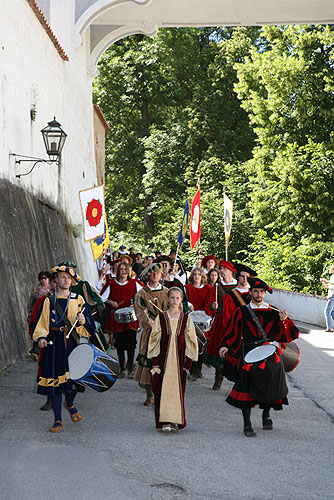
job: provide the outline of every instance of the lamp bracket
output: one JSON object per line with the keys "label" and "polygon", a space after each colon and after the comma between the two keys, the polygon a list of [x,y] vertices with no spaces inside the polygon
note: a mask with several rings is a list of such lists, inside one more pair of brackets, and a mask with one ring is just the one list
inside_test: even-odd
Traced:
{"label": "lamp bracket", "polygon": [[20,159],[15,159],[15,163],[17,164],[21,164],[21,162],[34,162],[33,166],[32,167],[28,172],[21,174],[17,174],[15,178],[19,178],[30,174],[38,163],[46,163],[50,165],[54,163],[59,166],[60,162],[60,158],[54,159],[54,160],[50,158],[46,159],[28,156],[26,155],[22,155],[14,153],[10,153],[9,156],[12,156]]}

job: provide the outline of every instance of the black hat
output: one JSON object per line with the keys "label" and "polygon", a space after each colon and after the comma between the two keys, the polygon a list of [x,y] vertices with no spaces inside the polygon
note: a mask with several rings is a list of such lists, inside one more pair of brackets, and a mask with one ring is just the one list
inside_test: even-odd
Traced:
{"label": "black hat", "polygon": [[233,265],[238,273],[242,272],[246,272],[249,273],[250,276],[253,277],[257,276],[257,272],[252,269],[248,266],[241,263],[237,263]]}
{"label": "black hat", "polygon": [[250,289],[257,288],[266,290],[268,293],[272,294],[273,291],[271,287],[268,285],[262,280],[258,278],[250,277],[248,277],[247,280],[250,286]]}

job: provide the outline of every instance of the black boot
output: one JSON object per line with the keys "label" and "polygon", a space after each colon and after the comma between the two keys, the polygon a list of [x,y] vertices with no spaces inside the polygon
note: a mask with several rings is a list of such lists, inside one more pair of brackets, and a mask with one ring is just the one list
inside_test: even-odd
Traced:
{"label": "black boot", "polygon": [[262,419],[263,429],[266,430],[272,430],[273,428],[273,423],[270,417],[270,407],[268,407],[263,410]]}
{"label": "black boot", "polygon": [[252,427],[251,420],[250,421],[251,408],[246,408],[242,410],[242,411],[244,422],[244,435],[247,437],[254,437],[257,435]]}
{"label": "black boot", "polygon": [[44,405],[39,409],[43,411],[48,411],[52,409],[52,398],[53,397],[49,396],[48,395],[47,400]]}
{"label": "black boot", "polygon": [[221,368],[216,368],[215,371],[215,381],[213,385],[212,390],[220,390],[223,380],[223,369]]}

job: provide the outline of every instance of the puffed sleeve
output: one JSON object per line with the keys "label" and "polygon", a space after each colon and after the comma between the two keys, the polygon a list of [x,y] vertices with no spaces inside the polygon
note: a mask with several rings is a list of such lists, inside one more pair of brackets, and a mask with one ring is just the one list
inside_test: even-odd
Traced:
{"label": "puffed sleeve", "polygon": [[50,305],[49,298],[46,298],[43,303],[42,307],[37,320],[33,327],[33,337],[32,337],[35,342],[38,342],[39,339],[48,337],[49,331],[49,325],[50,309]]}
{"label": "puffed sleeve", "polygon": [[197,338],[193,321],[189,316],[188,318],[185,330],[185,340],[186,342],[185,355],[193,361],[197,361],[198,357],[198,347]]}
{"label": "puffed sleeve", "polygon": [[147,357],[151,359],[156,357],[159,356],[160,352],[160,343],[162,330],[161,329],[160,319],[158,315],[155,319],[154,324],[152,330],[150,334],[148,346]]}

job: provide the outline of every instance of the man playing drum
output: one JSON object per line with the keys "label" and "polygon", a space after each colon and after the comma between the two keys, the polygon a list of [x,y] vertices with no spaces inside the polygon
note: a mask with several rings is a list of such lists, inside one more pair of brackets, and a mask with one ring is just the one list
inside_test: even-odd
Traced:
{"label": "man playing drum", "polygon": [[[231,392],[226,400],[230,404],[242,410],[244,422],[244,433],[246,437],[256,436],[250,420],[251,408],[258,404],[263,409],[262,422],[264,430],[272,430],[273,424],[270,415],[270,408],[281,410],[284,404],[288,404],[287,395],[288,391],[283,364],[280,356],[282,351],[273,347],[269,342],[274,341],[287,343],[299,337],[299,332],[293,321],[289,318],[285,310],[279,312],[273,309],[264,300],[266,292],[272,293],[272,289],[263,281],[258,278],[249,278],[251,302],[235,310],[221,344],[219,352],[221,357],[226,357],[227,361],[235,366],[239,363],[241,369],[237,374],[236,381]],[[263,345],[264,350],[274,349],[268,358],[259,356],[259,362],[246,363],[247,353]]]}
{"label": "man playing drum", "polygon": [[[82,297],[70,291],[71,286],[80,280],[74,269],[64,265],[55,267],[52,272],[57,274],[55,296],[45,298],[37,315],[33,328],[33,339],[43,351],[42,364],[38,379],[38,393],[51,397],[55,420],[49,432],[60,432],[63,426],[61,415],[62,394],[65,394],[65,406],[68,411],[73,422],[77,422],[83,419],[73,404],[77,389],[69,377],[68,357],[79,341],[78,335],[86,337],[94,333],[95,327],[93,319]],[[78,325],[67,339],[69,324],[73,325],[77,319]]]}
{"label": "man playing drum", "polygon": [[151,365],[151,361],[147,356],[148,344],[150,335],[155,319],[161,311],[166,311],[168,301],[167,288],[163,287],[160,282],[162,275],[162,267],[160,263],[152,263],[145,268],[141,276],[148,283],[135,295],[135,312],[142,330],[140,340],[139,353],[137,357],[138,365],[135,376],[135,380],[141,385],[145,387],[147,395],[144,406],[152,406],[154,402],[152,387],[152,379],[150,371]]}

